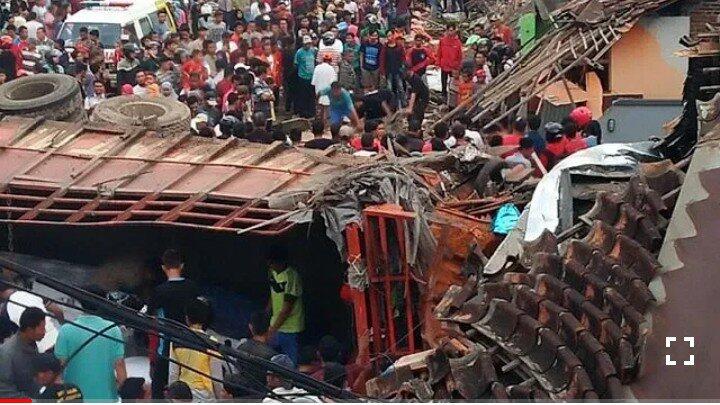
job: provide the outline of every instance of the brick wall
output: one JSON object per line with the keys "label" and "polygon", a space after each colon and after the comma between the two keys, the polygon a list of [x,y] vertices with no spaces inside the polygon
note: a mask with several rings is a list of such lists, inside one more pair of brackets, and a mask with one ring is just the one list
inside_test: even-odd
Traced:
{"label": "brick wall", "polygon": [[708,31],[704,24],[709,23],[717,26],[719,22],[718,18],[720,17],[720,0],[703,0],[695,7],[694,7],[690,13],[690,35],[694,37],[696,34]]}

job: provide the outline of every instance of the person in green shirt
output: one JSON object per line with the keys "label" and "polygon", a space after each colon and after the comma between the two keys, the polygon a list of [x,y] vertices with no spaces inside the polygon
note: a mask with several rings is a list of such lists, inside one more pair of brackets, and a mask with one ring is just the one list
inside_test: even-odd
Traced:
{"label": "person in green shirt", "polygon": [[[86,401],[116,402],[118,398],[118,387],[122,386],[127,377],[124,356],[124,345],[122,331],[111,322],[95,315],[83,314],[76,318],[73,324],[65,324],[60,328],[54,351],[65,367],[64,382],[78,386]],[[94,307],[85,303],[83,309],[89,311],[95,311]],[[104,295],[103,291],[93,290],[89,292]],[[101,336],[87,330],[98,332],[103,332]],[[85,328],[78,327],[74,324],[80,325]]]}
{"label": "person in green shirt", "polygon": [[304,329],[304,311],[302,299],[302,282],[300,276],[296,270],[288,265],[285,250],[278,249],[272,251],[267,260],[269,272],[270,296],[271,320],[267,335],[271,336],[278,351],[287,355],[295,362],[297,361],[299,346],[298,339],[299,335]]}
{"label": "person in green shirt", "polygon": [[295,100],[297,104],[300,116],[304,118],[309,118],[315,116],[316,111],[315,106],[315,89],[311,82],[315,67],[315,59],[317,54],[317,50],[314,46],[310,35],[302,37],[303,45],[296,53],[294,57],[294,66],[296,67],[298,79]]}

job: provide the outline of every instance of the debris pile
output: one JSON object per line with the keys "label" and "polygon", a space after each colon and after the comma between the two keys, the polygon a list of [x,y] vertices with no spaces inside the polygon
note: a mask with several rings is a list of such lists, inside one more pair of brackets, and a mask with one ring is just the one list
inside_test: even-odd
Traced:
{"label": "debris pile", "polygon": [[514,66],[496,77],[481,91],[474,94],[462,105],[447,114],[442,121],[446,121],[464,108],[471,115],[474,122],[483,122],[485,129],[513,114],[534,97],[538,96],[551,85],[560,81],[567,81],[566,75],[575,67],[589,66],[598,70],[603,70],[600,60],[620,38],[632,28],[639,18],[672,2],[672,0],[613,1],[603,2],[596,0],[577,0],[568,2],[551,13],[540,16],[549,23],[549,30],[537,40],[532,50],[524,53],[515,61]]}
{"label": "debris pile", "polygon": [[442,322],[447,336],[434,344],[435,349],[401,358],[384,373],[367,384],[368,392],[385,399],[498,399],[537,400],[626,399],[624,386],[637,377],[650,324],[647,320],[648,312],[656,302],[648,284],[658,275],[661,267],[654,255],[659,249],[674,198],[669,198],[682,182],[682,173],[667,166],[658,165],[631,179],[622,193],[599,192],[592,208],[580,220],[591,227],[583,238],[563,241],[547,230],[536,240],[525,244],[521,257],[499,274],[489,278],[484,275],[470,275],[464,284],[451,286],[435,308],[435,316]]}

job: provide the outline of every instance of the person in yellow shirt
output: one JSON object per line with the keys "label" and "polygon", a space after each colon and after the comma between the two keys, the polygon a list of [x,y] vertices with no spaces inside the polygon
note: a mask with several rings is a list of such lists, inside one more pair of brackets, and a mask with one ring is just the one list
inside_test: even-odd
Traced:
{"label": "person in yellow shirt", "polygon": [[285,251],[277,247],[271,254],[268,260],[270,291],[270,305],[272,317],[268,333],[279,352],[287,355],[296,364],[298,356],[298,336],[304,329],[304,311],[302,297],[302,281],[298,272],[288,265]]}
{"label": "person in yellow shirt", "polygon": [[[178,381],[186,383],[190,387],[194,402],[205,402],[220,399],[226,399],[228,396],[224,389],[223,384],[208,377],[211,376],[222,381],[222,361],[216,357],[219,353],[212,351],[203,352],[180,346],[173,343],[170,348],[170,356],[169,373],[168,384]],[[200,334],[206,334],[205,330],[211,314],[209,303],[200,298],[196,298],[188,303],[185,310],[186,318],[186,323],[190,329]],[[210,339],[216,340],[211,336]]]}

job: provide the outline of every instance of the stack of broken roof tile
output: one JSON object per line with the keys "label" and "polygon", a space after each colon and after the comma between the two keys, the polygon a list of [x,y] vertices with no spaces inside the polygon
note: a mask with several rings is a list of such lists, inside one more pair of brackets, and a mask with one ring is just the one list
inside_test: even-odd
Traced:
{"label": "stack of broken roof tile", "polygon": [[560,242],[548,231],[535,241],[525,244],[523,254],[515,265],[493,280],[469,277],[466,285],[450,287],[434,311],[450,334],[431,351],[416,354],[412,360],[402,358],[382,376],[368,382],[368,393],[379,398],[419,399],[527,399],[536,400],[621,399],[626,397],[624,386],[637,377],[649,328],[646,315],[656,300],[647,285],[659,274],[660,266],[654,255],[660,246],[668,212],[663,196],[682,182],[682,176],[675,171],[668,170],[651,178],[638,176],[631,179],[623,193],[598,193],[594,207],[580,218],[590,226],[585,238]]}

